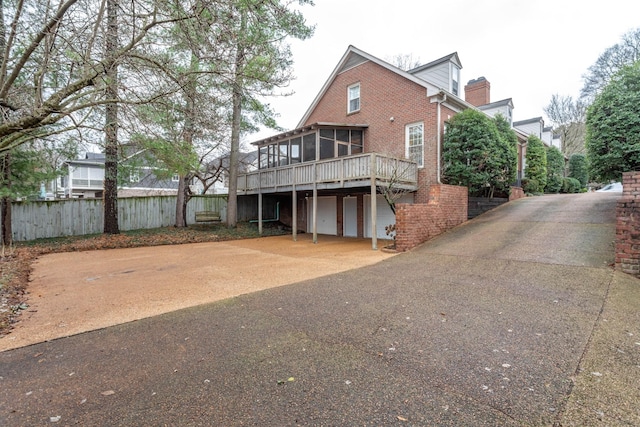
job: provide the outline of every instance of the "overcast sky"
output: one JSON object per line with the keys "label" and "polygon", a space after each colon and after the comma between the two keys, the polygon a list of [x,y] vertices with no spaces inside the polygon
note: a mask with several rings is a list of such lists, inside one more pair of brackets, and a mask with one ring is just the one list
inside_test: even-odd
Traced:
{"label": "overcast sky", "polygon": [[[491,102],[513,98],[515,121],[544,115],[543,110],[555,93],[577,97],[582,86],[582,76],[604,50],[620,41],[621,36],[630,30],[640,27],[640,0],[616,0],[596,1],[574,0],[459,0],[450,2],[422,0],[315,0],[315,6],[305,6],[301,9],[309,24],[316,26],[315,35],[306,41],[291,41],[295,79],[287,90],[295,92],[293,96],[272,98],[267,100],[279,115],[278,123],[287,130],[294,129],[348,47],[352,45],[380,59],[387,60],[399,54],[409,54],[423,64],[457,51],[462,64],[461,81],[465,83],[482,75],[491,83]],[[277,132],[267,130],[245,138],[248,143]]]}

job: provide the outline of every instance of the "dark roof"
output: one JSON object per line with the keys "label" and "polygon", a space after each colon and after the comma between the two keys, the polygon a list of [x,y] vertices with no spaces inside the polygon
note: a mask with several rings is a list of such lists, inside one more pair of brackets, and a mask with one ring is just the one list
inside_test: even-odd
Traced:
{"label": "dark roof", "polygon": [[105,153],[99,153],[87,152],[85,155],[85,159],[101,160],[105,161],[106,157]]}
{"label": "dark roof", "polygon": [[[239,163],[242,165],[249,165],[253,163],[257,160],[259,151],[255,150],[250,152],[239,152]],[[229,169],[230,160],[230,155],[226,154],[211,161],[209,165],[216,169],[220,165],[224,169]]]}
{"label": "dark roof", "polygon": [[524,125],[543,121],[543,118],[541,117],[537,117],[529,119],[513,122],[513,125],[514,127]]}
{"label": "dark roof", "polygon": [[365,129],[370,125],[364,124],[348,124],[340,123],[318,122],[316,123],[304,126],[272,136],[250,143],[253,145],[262,145],[272,143],[289,138],[296,135],[320,128],[334,128],[357,129]]}
{"label": "dark roof", "polygon": [[508,98],[506,99],[487,104],[476,107],[479,109],[482,110],[504,106],[509,106],[509,104],[512,108],[513,106],[512,98]]}
{"label": "dark roof", "polygon": [[413,74],[435,66],[445,62],[453,62],[462,68],[462,66],[458,56],[457,52],[455,52],[435,60],[428,63],[415,68],[408,71],[408,73]]}

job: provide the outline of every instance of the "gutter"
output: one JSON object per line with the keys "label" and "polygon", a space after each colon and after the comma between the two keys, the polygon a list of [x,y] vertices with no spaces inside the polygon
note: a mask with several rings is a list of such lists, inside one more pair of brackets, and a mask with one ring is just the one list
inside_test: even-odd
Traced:
{"label": "gutter", "polygon": [[442,141],[441,134],[441,107],[442,103],[446,102],[447,98],[447,94],[441,91],[439,95],[442,95],[442,99],[437,100],[437,183],[442,185],[441,178],[441,152],[442,150],[441,145]]}

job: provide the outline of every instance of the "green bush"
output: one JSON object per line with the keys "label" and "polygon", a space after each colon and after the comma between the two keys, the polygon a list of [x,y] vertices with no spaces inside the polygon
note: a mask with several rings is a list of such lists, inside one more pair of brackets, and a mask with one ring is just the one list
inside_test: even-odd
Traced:
{"label": "green bush", "polygon": [[535,193],[542,193],[546,187],[547,173],[547,156],[544,143],[538,138],[532,135],[528,139],[527,143],[525,176],[528,180],[526,192]]}
{"label": "green bush", "polygon": [[569,169],[568,176],[577,179],[581,184],[583,188],[586,188],[589,178],[587,159],[584,154],[573,154],[569,160]]}
{"label": "green bush", "polygon": [[555,174],[547,177],[547,181],[545,189],[545,193],[554,193],[552,194],[558,193],[562,190],[564,182],[564,177]]}
{"label": "green bush", "polygon": [[542,192],[540,184],[536,179],[530,178],[526,178],[522,180],[522,187],[526,194],[542,194]]}
{"label": "green bush", "polygon": [[446,184],[468,186],[470,196],[478,196],[491,197],[495,195],[507,195],[514,180],[517,167],[516,147],[510,140],[509,134],[498,129],[498,124],[482,112],[470,108],[452,117],[446,124],[446,131],[443,143],[443,178]]}
{"label": "green bush", "polygon": [[564,174],[564,167],[565,163],[563,154],[554,146],[546,148],[547,164],[547,179],[545,189],[545,193],[558,193],[562,189]]}
{"label": "green bush", "polygon": [[586,144],[589,164],[590,178],[600,182],[607,182],[613,180],[620,180],[623,172],[638,170],[640,165],[640,60],[632,66],[625,67],[611,79],[610,83],[605,87],[588,109],[586,123],[587,127]]}
{"label": "green bush", "polygon": [[562,190],[563,193],[577,193],[581,192],[582,188],[583,188],[581,184],[577,179],[570,177],[566,178],[565,178],[563,183]]}

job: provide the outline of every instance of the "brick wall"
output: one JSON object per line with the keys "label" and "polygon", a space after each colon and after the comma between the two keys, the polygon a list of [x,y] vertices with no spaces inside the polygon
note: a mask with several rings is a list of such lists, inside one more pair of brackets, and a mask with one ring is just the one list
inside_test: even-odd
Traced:
{"label": "brick wall", "polygon": [[[431,101],[425,88],[387,69],[369,61],[341,73],[337,76],[318,103],[305,123],[327,122],[351,124],[365,124],[369,125],[364,134],[364,152],[375,152],[405,159],[405,125],[424,122],[424,167],[419,169],[419,179],[420,187],[416,196],[416,202],[427,203],[429,185],[435,183],[437,179],[437,104]],[[360,83],[361,106],[358,112],[347,114],[347,88],[354,83]],[[441,114],[441,135],[444,128],[444,122],[455,115],[453,111],[442,105]]]}
{"label": "brick wall", "polygon": [[427,203],[407,204],[397,204],[396,209],[396,250],[402,252],[406,251],[462,223],[467,220],[468,200],[468,192],[466,187],[455,186],[440,184],[434,184],[429,187],[429,199]]}
{"label": "brick wall", "polygon": [[518,187],[512,186],[511,189],[509,196],[509,201],[520,199],[525,197],[525,195],[524,191],[522,187]]}
{"label": "brick wall", "polygon": [[465,101],[475,106],[485,105],[490,103],[490,83],[483,77],[468,82],[468,84],[464,87],[465,95]]}
{"label": "brick wall", "polygon": [[617,269],[640,278],[640,172],[628,172],[623,174],[623,193],[617,204],[616,211],[616,216],[617,220],[616,225],[615,264]]}

